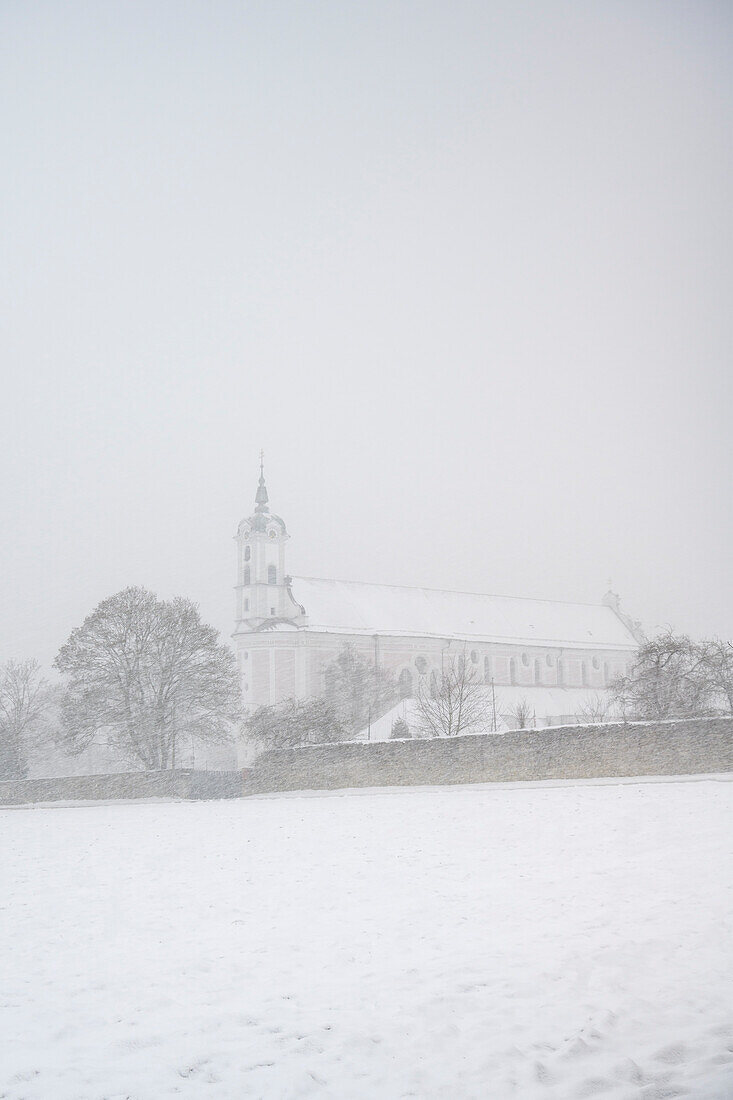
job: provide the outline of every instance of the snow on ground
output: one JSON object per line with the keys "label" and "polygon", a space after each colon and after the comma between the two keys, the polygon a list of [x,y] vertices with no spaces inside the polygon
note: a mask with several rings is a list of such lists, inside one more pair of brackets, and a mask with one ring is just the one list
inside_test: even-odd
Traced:
{"label": "snow on ground", "polygon": [[160,1100],[165,1097],[502,1098],[675,1097],[722,1100],[733,1096],[733,869],[730,852],[733,782],[722,780],[584,785],[418,789],[263,797],[233,802],[135,804],[0,810],[2,834],[0,920],[0,1097],[8,1100]]}

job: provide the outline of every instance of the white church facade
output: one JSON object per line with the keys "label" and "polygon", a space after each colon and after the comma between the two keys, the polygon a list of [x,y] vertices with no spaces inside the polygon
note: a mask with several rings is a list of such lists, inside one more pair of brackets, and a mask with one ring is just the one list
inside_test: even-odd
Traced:
{"label": "white church facade", "polygon": [[[627,669],[641,641],[638,625],[621,611],[617,596],[609,591],[600,604],[594,605],[290,576],[286,568],[286,547],[289,537],[284,521],[270,511],[262,466],[253,514],[240,522],[237,532],[237,572],[234,644],[247,708],[274,704],[290,697],[305,698],[324,692],[324,671],[346,643],[393,673],[405,700],[437,683],[446,660],[469,660],[489,691],[500,697],[499,711],[509,711],[519,699],[528,704],[536,726],[568,722],[603,695],[612,679]],[[387,727],[376,736],[389,736]]]}

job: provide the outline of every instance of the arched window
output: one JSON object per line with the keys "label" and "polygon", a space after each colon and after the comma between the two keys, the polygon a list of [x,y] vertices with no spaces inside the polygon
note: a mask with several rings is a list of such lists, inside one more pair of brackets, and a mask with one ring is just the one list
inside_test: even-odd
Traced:
{"label": "arched window", "polygon": [[409,669],[405,668],[400,673],[398,681],[399,692],[400,698],[404,699],[412,696],[412,675]]}
{"label": "arched window", "polygon": [[514,657],[510,657],[509,665],[510,683],[513,685],[517,683],[516,666],[516,661]]}
{"label": "arched window", "polygon": [[418,671],[422,676],[426,673],[428,665],[427,659],[422,655],[418,655],[415,659],[415,665]]}
{"label": "arched window", "polygon": [[534,680],[536,684],[541,684],[541,670],[540,663],[539,659],[535,659],[534,664]]}
{"label": "arched window", "polygon": [[277,584],[277,571],[275,565],[268,565],[268,584],[273,585]]}
{"label": "arched window", "polygon": [[491,680],[491,675],[490,660],[488,656],[485,656],[483,664],[484,670],[484,683],[489,684]]}
{"label": "arched window", "polygon": [[249,545],[245,549],[244,558],[245,562],[249,561],[251,557],[251,549]]}
{"label": "arched window", "polygon": [[244,570],[243,581],[244,585],[250,585],[250,567],[246,566]]}

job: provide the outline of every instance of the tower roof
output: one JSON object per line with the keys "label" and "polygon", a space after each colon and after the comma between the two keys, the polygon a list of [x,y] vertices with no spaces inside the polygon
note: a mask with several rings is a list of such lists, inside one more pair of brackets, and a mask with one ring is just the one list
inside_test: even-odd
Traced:
{"label": "tower roof", "polygon": [[255,510],[247,519],[243,519],[239,525],[238,534],[242,534],[247,531],[262,532],[266,530],[279,529],[282,535],[287,536],[286,526],[282,518],[269,511],[269,497],[265,482],[264,473],[263,452],[260,452],[260,474],[255,499]]}
{"label": "tower roof", "polygon": [[256,512],[260,513],[269,511],[268,504],[269,499],[265,482],[263,464],[264,454],[262,450],[260,453],[260,474],[258,486],[255,499],[256,503]]}

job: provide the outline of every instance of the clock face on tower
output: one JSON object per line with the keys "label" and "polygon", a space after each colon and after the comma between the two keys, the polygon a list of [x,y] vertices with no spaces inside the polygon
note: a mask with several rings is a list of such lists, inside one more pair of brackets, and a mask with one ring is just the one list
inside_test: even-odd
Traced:
{"label": "clock face on tower", "polygon": [[276,538],[276,533],[273,529],[268,532],[268,536],[271,540]]}

